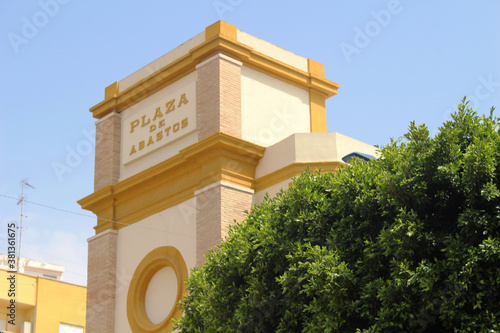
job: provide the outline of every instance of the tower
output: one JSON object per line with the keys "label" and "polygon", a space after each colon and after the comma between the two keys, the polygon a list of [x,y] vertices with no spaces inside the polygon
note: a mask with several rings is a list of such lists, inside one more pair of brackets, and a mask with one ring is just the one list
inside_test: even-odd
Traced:
{"label": "tower", "polygon": [[375,148],[337,133],[326,133],[325,99],[335,95],[339,86],[325,78],[323,64],[296,55],[241,31],[226,22],[218,21],[180,46],[124,79],[105,88],[105,100],[90,109],[96,119],[96,151],[94,193],[79,201],[82,207],[97,214],[96,235],[89,239],[88,274],[87,332],[171,332],[171,318],[182,315],[176,306],[185,291],[184,281],[193,267],[203,264],[205,254],[225,236],[231,223],[245,219],[243,211],[262,200],[266,192],[273,195],[282,188],[288,187],[294,177],[307,167],[333,171],[342,163],[342,157],[354,151],[374,155]]}

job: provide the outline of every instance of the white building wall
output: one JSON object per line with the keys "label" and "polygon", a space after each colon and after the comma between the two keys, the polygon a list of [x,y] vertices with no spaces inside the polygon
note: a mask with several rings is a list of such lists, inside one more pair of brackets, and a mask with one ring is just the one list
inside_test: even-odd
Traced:
{"label": "white building wall", "polygon": [[[127,317],[127,296],[131,279],[138,265],[148,253],[159,247],[170,246],[177,248],[184,259],[189,272],[196,264],[196,199],[192,198],[182,203],[150,216],[125,228],[120,229],[118,233],[117,258],[116,306],[115,313],[115,331],[122,333],[131,333]],[[153,299],[149,302],[160,308],[166,309],[172,299]],[[162,315],[155,311],[147,313],[151,315],[153,320],[160,320]],[[168,276],[169,272],[160,271],[159,278]],[[158,291],[167,294],[173,292],[168,288]],[[154,285],[159,286],[158,281],[153,281]],[[164,318],[169,314],[165,313]]]}
{"label": "white building wall", "polygon": [[[377,157],[377,150],[375,147],[336,132],[326,132],[324,133],[296,133],[266,148],[264,155],[260,160],[256,170],[256,180],[295,163],[343,162],[342,158],[350,153],[357,152],[363,153]],[[261,202],[267,192],[271,197],[276,195],[280,189],[287,189],[292,180],[291,178],[268,187],[255,193],[253,203],[257,204]]]}
{"label": "white building wall", "polygon": [[309,92],[287,83],[247,67],[242,66],[241,88],[242,94],[241,98],[242,118],[242,139],[264,146],[269,146],[285,138],[293,133],[310,132]]}
{"label": "white building wall", "polygon": [[308,72],[308,63],[307,59],[294,53],[279,47],[273,44],[261,39],[239,30],[237,30],[237,38],[238,42],[245,44],[253,48],[254,50],[264,54],[289,65],[297,68],[305,72]]}
{"label": "white building wall", "polygon": [[204,31],[157,59],[140,69],[123,79],[119,82],[119,91],[122,92],[133,85],[150,75],[166,66],[176,60],[185,55],[189,53],[190,49],[191,49],[205,41],[205,33]]}

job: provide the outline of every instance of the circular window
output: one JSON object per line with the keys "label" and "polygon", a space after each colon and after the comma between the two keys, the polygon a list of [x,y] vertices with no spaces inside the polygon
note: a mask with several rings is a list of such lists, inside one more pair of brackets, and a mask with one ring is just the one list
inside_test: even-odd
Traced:
{"label": "circular window", "polygon": [[[182,311],[177,307],[177,303],[181,300],[186,290],[185,280],[188,278],[188,271],[184,259],[178,250],[170,246],[158,248],[147,254],[137,267],[130,284],[127,300],[127,314],[129,323],[133,332],[170,332],[173,325],[172,318],[180,318]],[[156,312],[151,312],[147,307],[151,308],[151,299],[150,295],[155,287],[160,285],[157,280],[163,280],[166,278],[176,284],[175,288],[169,287],[169,294],[173,294],[171,300],[165,300],[164,305],[169,309],[162,308],[167,312],[162,315]],[[168,278],[170,276],[174,274],[176,278]],[[145,300],[148,293],[148,301]],[[149,318],[152,317],[153,321]]]}

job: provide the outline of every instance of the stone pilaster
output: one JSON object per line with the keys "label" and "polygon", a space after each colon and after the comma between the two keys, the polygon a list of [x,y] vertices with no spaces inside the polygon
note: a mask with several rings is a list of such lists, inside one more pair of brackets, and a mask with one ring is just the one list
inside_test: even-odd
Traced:
{"label": "stone pilaster", "polygon": [[113,112],[96,122],[96,139],[94,189],[96,191],[106,186],[118,183],[120,166],[120,149],[121,127],[121,117],[119,113]]}
{"label": "stone pilaster", "polygon": [[241,62],[220,53],[196,65],[198,75],[197,80],[197,110],[198,138],[200,140],[214,133],[221,132],[240,138],[242,137],[241,112]]}
{"label": "stone pilaster", "polygon": [[115,321],[116,279],[117,242],[118,234],[116,230],[109,229],[88,239],[88,262],[87,295],[87,306],[86,333],[114,333]]}
{"label": "stone pilaster", "polygon": [[233,224],[235,220],[239,222],[245,218],[244,211],[251,209],[253,194],[253,190],[221,181],[219,181],[195,192],[196,200],[197,221],[196,234],[197,239],[196,244],[197,265],[202,265],[205,260],[204,254],[207,254],[209,249],[213,248],[221,242],[221,239],[227,236],[229,226]]}

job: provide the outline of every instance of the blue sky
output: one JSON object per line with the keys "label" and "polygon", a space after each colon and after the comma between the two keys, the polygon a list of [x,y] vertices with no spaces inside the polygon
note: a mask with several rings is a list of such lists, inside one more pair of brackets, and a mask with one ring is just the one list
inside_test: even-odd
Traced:
{"label": "blue sky", "polygon": [[202,31],[213,22],[222,19],[253,35],[300,55],[324,63],[327,78],[340,84],[339,93],[327,101],[328,130],[338,132],[371,144],[383,145],[404,134],[411,121],[427,124],[432,134],[447,119],[463,96],[467,95],[478,113],[489,113],[490,106],[500,106],[500,2],[494,0],[421,2],[406,0],[390,0],[365,2],[320,0],[311,2],[297,1],[223,0],[167,1],[26,0],[0,2],[0,177],[0,253],[6,253],[7,222],[19,222],[20,208],[16,203],[21,194],[21,181],[25,179],[37,189],[27,189],[22,250],[22,256],[66,266],[64,279],[71,283],[86,284],[87,237],[93,236],[95,221],[91,213],[81,210],[76,201],[93,192],[93,137],[94,121],[88,109],[102,100],[106,86],[129,75]]}

